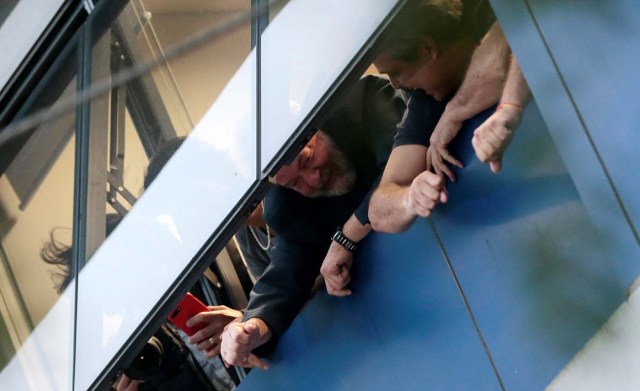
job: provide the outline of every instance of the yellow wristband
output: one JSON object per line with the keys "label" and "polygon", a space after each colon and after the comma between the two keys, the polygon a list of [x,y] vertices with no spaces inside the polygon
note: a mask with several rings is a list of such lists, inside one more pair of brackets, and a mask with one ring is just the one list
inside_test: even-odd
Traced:
{"label": "yellow wristband", "polygon": [[520,110],[522,110],[522,106],[518,105],[519,104],[509,103],[503,103],[499,105],[498,106],[496,110],[497,111],[498,111],[505,107],[511,107],[516,108]]}

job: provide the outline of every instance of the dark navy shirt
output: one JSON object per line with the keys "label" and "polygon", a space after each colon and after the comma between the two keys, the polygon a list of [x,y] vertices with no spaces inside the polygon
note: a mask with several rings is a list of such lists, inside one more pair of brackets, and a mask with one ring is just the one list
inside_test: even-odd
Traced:
{"label": "dark navy shirt", "polygon": [[444,110],[445,104],[437,101],[433,98],[425,93],[421,90],[410,91],[407,108],[399,125],[398,125],[393,147],[404,145],[419,145],[428,146],[430,137],[441,115]]}
{"label": "dark navy shirt", "polygon": [[253,288],[244,319],[256,317],[266,322],[273,332],[273,338],[266,344],[256,349],[255,353],[260,355],[268,353],[287,329],[306,301],[330,245],[332,234],[354,214],[363,224],[368,222],[368,200],[382,173],[391,150],[397,124],[406,108],[404,94],[394,90],[385,78],[369,76],[359,80],[346,97],[319,127],[329,135],[337,146],[354,165],[357,175],[356,184],[350,192],[342,196],[313,198],[305,197],[295,191],[277,186],[271,189],[265,199],[265,220],[277,235],[278,241],[271,254],[271,262]]}

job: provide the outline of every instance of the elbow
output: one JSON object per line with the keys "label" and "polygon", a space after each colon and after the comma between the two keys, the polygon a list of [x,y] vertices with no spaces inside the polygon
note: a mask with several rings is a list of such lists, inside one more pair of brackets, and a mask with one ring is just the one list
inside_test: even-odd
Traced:
{"label": "elbow", "polygon": [[373,230],[377,232],[386,233],[399,233],[403,232],[407,230],[409,226],[405,224],[400,224],[392,218],[394,216],[382,216],[372,213],[370,216],[370,220]]}
{"label": "elbow", "polygon": [[379,219],[378,217],[374,217],[374,216],[370,214],[369,218],[373,231],[378,232],[386,232],[384,222]]}
{"label": "elbow", "polygon": [[373,195],[370,201],[368,215],[371,226],[374,231],[384,233],[400,233],[406,231],[411,226],[412,220],[408,221],[404,218],[398,215],[398,211],[388,205],[389,200],[381,197],[377,190]]}

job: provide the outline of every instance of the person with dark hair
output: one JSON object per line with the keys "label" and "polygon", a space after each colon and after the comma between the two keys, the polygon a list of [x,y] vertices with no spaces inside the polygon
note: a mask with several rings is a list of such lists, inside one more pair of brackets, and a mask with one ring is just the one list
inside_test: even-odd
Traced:
{"label": "person with dark hair", "polygon": [[[410,0],[384,38],[381,51],[374,63],[380,72],[387,74],[394,87],[409,90],[410,99],[398,132],[386,170],[370,204],[370,217],[375,231],[398,232],[407,229],[418,216],[427,217],[438,203],[447,201],[444,176],[456,180],[446,161],[462,168],[462,164],[447,151],[447,146],[457,134],[464,121],[500,102],[497,112],[476,130],[473,145],[480,159],[491,163],[493,171],[498,171],[503,154],[521,118],[523,109],[529,98],[528,88],[498,24],[486,0]],[[432,108],[441,103],[441,114]]]}
{"label": "person with dark hair", "polygon": [[[161,390],[206,389],[228,390],[233,388],[233,382],[219,362],[217,366],[191,354],[187,346],[181,341],[181,337],[177,329],[165,322],[156,332],[143,349],[144,354],[154,354],[162,356],[158,367],[141,362],[133,364],[128,368],[114,381],[113,388],[118,391]],[[59,270],[53,275],[62,279],[56,285],[57,292],[61,294],[69,285],[73,278],[71,271],[71,263],[73,247],[64,244],[54,236],[56,231],[52,231],[50,241],[45,244],[41,251],[42,259],[48,264],[56,266]],[[117,214],[106,214],[106,236],[109,236],[121,221],[123,217]],[[234,311],[225,306],[210,306],[213,313],[221,313],[226,310]],[[236,312],[226,324],[242,313]]]}
{"label": "person with dark hair", "polygon": [[333,294],[346,295],[350,293],[342,277],[351,267],[358,242],[371,231],[368,219],[368,202],[370,193],[375,187],[390,152],[396,125],[405,107],[405,102],[401,92],[394,90],[386,79],[370,76],[361,78],[332,112],[320,120],[315,133],[294,160],[282,166],[275,175],[276,186],[270,190],[265,199],[265,220],[278,235],[278,243],[271,255],[271,262],[252,290],[250,300],[241,322],[229,324],[222,336],[221,356],[227,363],[241,366],[266,368],[267,364],[261,358],[274,348],[306,301],[319,271],[324,276],[327,290]]}
{"label": "person with dark hair", "polygon": [[[445,162],[461,167],[461,163],[447,152],[446,147],[457,134],[463,122],[497,103],[509,103],[507,112],[517,123],[522,111],[512,110],[518,108],[522,109],[528,100],[528,89],[501,29],[494,16],[487,0],[411,0],[385,37],[382,50],[375,62],[381,72],[389,74],[393,84],[399,88],[418,89],[439,101],[448,101],[445,110],[430,138],[429,150],[427,156],[427,167],[442,176],[447,175],[452,181],[455,177]],[[505,79],[527,91],[521,96],[515,96],[505,90]],[[484,137],[477,140],[484,142]],[[425,129],[429,133],[433,129]]]}
{"label": "person with dark hair", "polygon": [[[136,367],[135,362],[114,381],[113,388],[118,391],[154,390],[210,389],[225,390],[234,388],[234,383],[219,360],[215,362],[208,360],[218,354],[218,350],[212,349],[204,353],[192,351],[182,340],[192,343],[194,350],[202,351],[209,346],[203,346],[209,339],[202,341],[194,341],[171,325],[165,322],[156,332],[144,348],[155,347],[143,354],[162,354],[162,359],[158,367],[141,364],[140,369]],[[61,278],[61,282],[57,284],[56,289],[61,294],[72,281],[71,264],[73,248],[56,239],[53,231],[49,242],[45,243],[41,251],[41,256],[45,263],[56,266],[58,270],[52,276]],[[156,153],[150,160],[144,180],[145,190],[151,184],[171,157],[183,143],[185,137],[176,137],[161,144]],[[199,315],[204,318],[196,323],[207,322],[207,332],[218,335],[228,323],[242,316],[241,312],[223,305],[218,306],[208,306],[210,311]],[[109,236],[121,221],[123,217],[118,214],[106,214],[106,236]]]}

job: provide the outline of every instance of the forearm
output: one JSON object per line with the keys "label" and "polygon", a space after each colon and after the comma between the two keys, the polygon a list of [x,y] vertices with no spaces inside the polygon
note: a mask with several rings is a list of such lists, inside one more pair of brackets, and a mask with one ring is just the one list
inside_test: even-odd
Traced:
{"label": "forearm", "polygon": [[343,234],[353,242],[358,242],[365,238],[366,236],[372,229],[370,224],[362,224],[355,215],[351,215],[347,222],[343,225],[342,230]]}
{"label": "forearm", "polygon": [[409,192],[410,186],[400,186],[392,182],[380,185],[373,195],[370,204],[369,215],[373,229],[378,232],[397,233],[407,230],[415,220],[417,216],[407,206],[406,200]]}
{"label": "forearm", "polygon": [[281,236],[280,241],[272,254],[271,264],[254,286],[243,320],[246,321],[252,318],[258,318],[267,325],[271,333],[263,346],[255,353],[259,355],[268,354],[274,348],[277,341],[288,328],[306,301],[320,268],[326,248],[311,249],[307,245],[294,243]]}
{"label": "forearm", "polygon": [[531,98],[531,93],[515,58],[513,58],[503,93],[498,108],[495,113],[476,129],[472,142],[474,149],[479,160],[485,163],[489,163],[492,171],[496,174],[502,170],[503,156],[522,120],[524,108]]}
{"label": "forearm", "polygon": [[532,96],[527,83],[515,57],[512,56],[511,63],[506,83],[500,100],[500,104],[512,104],[517,105],[523,108],[528,104]]}
{"label": "forearm", "polygon": [[509,67],[510,49],[503,32],[499,24],[495,22],[473,54],[463,81],[457,92],[447,105],[442,118],[461,123],[497,103],[501,96]]}
{"label": "forearm", "polygon": [[[266,325],[270,332],[269,338],[263,342],[266,342],[273,338],[273,344],[269,344],[266,352],[270,351],[277,341],[289,327],[306,301],[309,293],[313,285],[314,280],[318,273],[317,271],[311,281],[297,281],[297,285],[288,287],[284,284],[294,284],[294,276],[289,276],[282,278],[282,284],[268,284],[268,286],[255,286],[252,292],[250,301],[244,315],[243,322],[253,318],[259,318]],[[267,276],[267,271],[258,282],[261,282],[263,277]]]}

